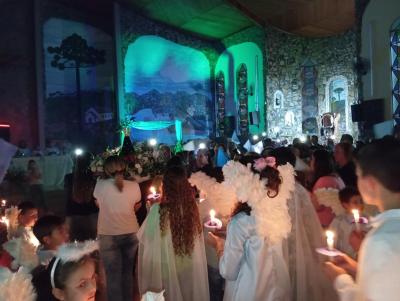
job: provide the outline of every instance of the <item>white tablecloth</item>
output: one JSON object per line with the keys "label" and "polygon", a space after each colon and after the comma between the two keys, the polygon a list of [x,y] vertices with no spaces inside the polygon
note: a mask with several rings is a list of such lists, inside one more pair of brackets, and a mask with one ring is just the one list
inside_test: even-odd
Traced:
{"label": "white tablecloth", "polygon": [[56,190],[63,189],[64,179],[65,175],[72,172],[73,166],[73,159],[69,156],[65,155],[63,156],[53,156],[31,157],[25,157],[13,158],[11,163],[9,169],[18,169],[27,170],[27,167],[29,160],[35,160],[37,163],[42,173],[42,178],[43,186],[45,190]]}

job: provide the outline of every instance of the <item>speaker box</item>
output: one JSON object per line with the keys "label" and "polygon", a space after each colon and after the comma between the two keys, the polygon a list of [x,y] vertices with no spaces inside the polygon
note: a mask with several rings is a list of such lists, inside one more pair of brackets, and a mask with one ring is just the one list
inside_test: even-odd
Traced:
{"label": "speaker box", "polygon": [[365,100],[362,104],[362,109],[364,121],[365,121],[367,126],[371,126],[375,124],[380,123],[384,121],[384,99],[373,99],[369,100]]}
{"label": "speaker box", "polygon": [[225,127],[224,132],[225,136],[231,138],[235,129],[235,116],[225,116],[224,119],[224,123]]}
{"label": "speaker box", "polygon": [[6,124],[0,124],[0,138],[6,140],[4,141],[10,142],[10,127],[11,129],[10,125]]}
{"label": "speaker box", "polygon": [[351,108],[352,122],[361,122],[363,121],[362,106],[361,104],[354,104],[356,105],[351,105]]}
{"label": "speaker box", "polygon": [[254,111],[249,113],[250,119],[250,124],[253,125],[259,125],[259,113],[258,111]]}
{"label": "speaker box", "polygon": [[384,99],[372,99],[370,100],[366,100],[359,104],[353,105],[351,106],[352,120],[354,122],[364,122],[368,125],[376,124],[384,121]]}

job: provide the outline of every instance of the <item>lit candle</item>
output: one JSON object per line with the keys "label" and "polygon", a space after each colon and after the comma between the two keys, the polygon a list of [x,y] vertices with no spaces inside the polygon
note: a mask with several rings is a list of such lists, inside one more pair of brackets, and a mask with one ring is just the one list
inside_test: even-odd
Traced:
{"label": "lit candle", "polygon": [[214,209],[211,209],[209,213],[210,217],[210,219],[203,225],[206,227],[210,229],[221,229],[223,224],[221,220],[215,217],[216,213]]}
{"label": "lit candle", "polygon": [[210,213],[210,221],[211,225],[215,224],[215,217],[216,213],[215,210],[211,209],[209,215]]}
{"label": "lit candle", "polygon": [[360,231],[360,217],[359,210],[355,209],[352,210],[352,211],[354,218],[355,225],[356,229],[356,231]]}
{"label": "lit candle", "polygon": [[157,192],[155,187],[153,186],[151,186],[149,190],[150,190],[150,194],[148,195],[148,199],[153,199],[153,200],[158,198],[160,196]]}
{"label": "lit candle", "polygon": [[329,250],[333,250],[334,248],[334,233],[335,232],[327,230],[329,231],[326,231],[327,243],[328,248]]}

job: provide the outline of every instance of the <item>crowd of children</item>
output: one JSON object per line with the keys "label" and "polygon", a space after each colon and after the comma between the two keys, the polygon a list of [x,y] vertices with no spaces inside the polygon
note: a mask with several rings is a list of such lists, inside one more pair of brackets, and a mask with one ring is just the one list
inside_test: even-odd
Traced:
{"label": "crowd of children", "polygon": [[[207,154],[202,151],[190,178],[181,157],[172,157],[160,186],[160,196],[154,200],[144,223],[140,225],[135,213],[141,208],[141,192],[138,184],[124,179],[125,164],[120,158],[110,157],[105,167],[108,178],[97,181],[92,191],[99,209],[98,241],[86,240],[70,242],[70,231],[64,217],[49,214],[41,215],[33,202],[22,202],[17,207],[3,208],[3,221],[0,225],[0,289],[0,300],[20,283],[31,283],[31,287],[24,286],[22,300],[60,300],[73,301],[96,300],[135,300],[134,262],[138,261],[139,294],[162,293],[166,300],[232,300],[335,301],[396,301],[400,295],[400,287],[396,284],[400,278],[400,183],[400,143],[392,138],[385,138],[363,147],[354,159],[343,142],[335,155],[328,158],[325,150],[315,150],[311,158],[311,177],[296,180],[294,168],[299,154],[285,147],[268,150],[266,157],[251,153],[214,167],[207,164]],[[341,252],[332,259],[317,256],[316,249],[326,246],[323,230],[329,230],[335,233],[333,248]],[[222,221],[222,229],[208,234],[206,224],[209,219],[208,212],[210,208],[215,209]],[[329,209],[329,203],[321,199],[320,189],[336,193],[336,210]],[[339,171],[332,170],[332,157],[340,162],[341,175],[347,175],[346,184],[340,182]],[[196,200],[194,185],[200,193]],[[358,188],[354,186],[354,171]],[[321,212],[330,218],[321,218]]]}

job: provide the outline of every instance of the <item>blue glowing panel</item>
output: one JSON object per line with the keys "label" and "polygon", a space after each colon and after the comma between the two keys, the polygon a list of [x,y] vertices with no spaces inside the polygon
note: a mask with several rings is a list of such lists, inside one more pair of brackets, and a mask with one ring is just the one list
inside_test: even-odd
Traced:
{"label": "blue glowing panel", "polygon": [[[125,90],[124,111],[127,116],[132,117],[136,121],[173,120],[177,119],[182,120],[183,140],[208,137],[213,128],[213,110],[210,86],[210,68],[209,61],[203,53],[190,47],[186,47],[156,36],[142,36],[129,45],[124,61],[125,83]],[[154,131],[139,130],[133,129],[131,133],[132,139],[142,141],[153,137],[164,143],[175,144],[175,131],[172,127],[164,130]]]}

